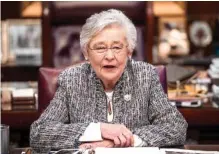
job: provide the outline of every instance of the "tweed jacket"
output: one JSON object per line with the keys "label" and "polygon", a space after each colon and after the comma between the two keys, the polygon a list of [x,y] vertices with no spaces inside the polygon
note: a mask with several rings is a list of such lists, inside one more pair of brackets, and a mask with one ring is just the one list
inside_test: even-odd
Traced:
{"label": "tweed jacket", "polygon": [[[101,80],[97,76],[89,63],[85,63],[80,65],[69,68],[63,71],[58,78],[58,87],[54,97],[47,108],[42,114],[38,120],[31,125],[30,138],[30,146],[37,152],[42,153],[49,149],[72,148],[77,148],[80,143],[79,138],[83,133],[90,122],[98,122],[107,123],[107,100]],[[145,146],[163,146],[184,144],[186,136],[187,124],[183,117],[177,109],[176,107],[172,106],[168,103],[168,99],[161,86],[158,75],[154,66],[145,62],[139,62],[131,60],[128,60],[125,70],[114,88],[113,98],[113,107],[114,117],[112,123],[122,123],[145,142]]]}

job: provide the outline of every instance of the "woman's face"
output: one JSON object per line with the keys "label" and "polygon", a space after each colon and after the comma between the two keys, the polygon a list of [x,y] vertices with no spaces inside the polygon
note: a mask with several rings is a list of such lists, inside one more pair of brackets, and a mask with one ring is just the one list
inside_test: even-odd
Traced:
{"label": "woman's face", "polygon": [[107,27],[106,27],[92,38],[88,46],[87,53],[87,57],[91,65],[95,71],[98,77],[105,83],[111,83],[115,84],[118,81],[122,74],[126,65],[127,60],[130,55],[131,57],[131,52],[129,52],[127,47],[128,45],[126,38],[126,34],[125,32],[120,26],[116,25],[112,25]]}

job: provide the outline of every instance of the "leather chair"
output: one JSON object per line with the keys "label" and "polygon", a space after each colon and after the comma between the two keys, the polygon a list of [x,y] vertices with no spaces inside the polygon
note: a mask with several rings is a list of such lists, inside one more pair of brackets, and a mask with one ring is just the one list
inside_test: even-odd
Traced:
{"label": "leather chair", "polygon": [[[47,107],[53,97],[57,87],[57,78],[61,71],[63,71],[63,69],[41,67],[39,70],[39,80],[38,84],[39,98],[39,109],[40,113]],[[165,66],[159,65],[161,66],[156,66],[156,68],[159,74],[160,81],[164,90],[164,91],[167,95],[167,85],[166,74],[166,70]]]}

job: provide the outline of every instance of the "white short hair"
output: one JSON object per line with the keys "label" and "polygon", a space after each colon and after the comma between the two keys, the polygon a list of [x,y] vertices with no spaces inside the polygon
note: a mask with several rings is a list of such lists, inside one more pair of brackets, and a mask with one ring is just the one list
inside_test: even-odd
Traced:
{"label": "white short hair", "polygon": [[93,36],[102,30],[107,26],[111,25],[112,24],[117,24],[121,26],[125,29],[126,34],[126,38],[128,42],[128,45],[129,51],[133,52],[134,48],[135,48],[137,39],[137,35],[136,28],[130,19],[120,11],[119,10],[111,9],[109,10],[94,14],[87,19],[85,24],[83,26],[80,35],[80,44],[83,51],[86,51],[88,43],[89,43]]}

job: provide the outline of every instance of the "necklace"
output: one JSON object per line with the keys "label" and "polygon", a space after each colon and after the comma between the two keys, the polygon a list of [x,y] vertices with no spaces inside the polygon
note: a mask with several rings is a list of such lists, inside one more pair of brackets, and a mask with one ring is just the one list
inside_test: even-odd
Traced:
{"label": "necklace", "polygon": [[108,108],[108,112],[110,116],[112,113],[112,108],[110,99],[107,95],[108,102],[107,100],[108,104],[107,102],[108,106],[107,104]]}
{"label": "necklace", "polygon": [[113,119],[113,115],[112,102],[113,91],[111,92],[106,92],[107,100],[107,113],[108,117],[107,115],[108,119],[108,122],[111,122]]}

